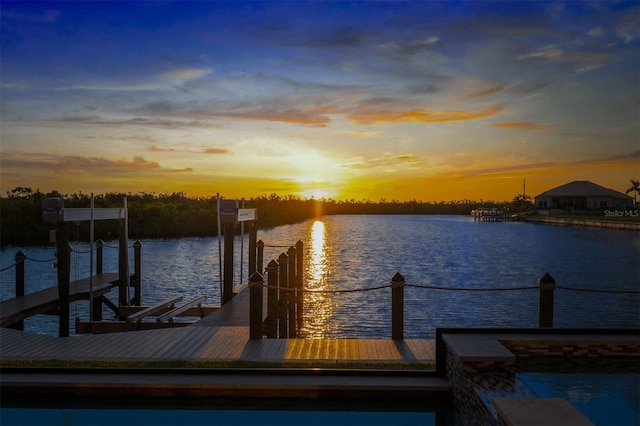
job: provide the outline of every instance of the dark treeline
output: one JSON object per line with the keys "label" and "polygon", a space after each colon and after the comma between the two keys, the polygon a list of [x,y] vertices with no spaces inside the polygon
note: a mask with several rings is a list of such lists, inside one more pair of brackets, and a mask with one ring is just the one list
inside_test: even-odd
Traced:
{"label": "dark treeline", "polygon": [[[94,208],[122,208],[126,196],[129,216],[129,237],[135,239],[217,236],[216,197],[191,197],[181,193],[168,194],[130,193],[108,193],[94,196]],[[382,199],[376,202],[365,200],[338,201],[331,199],[305,199],[294,196],[280,196],[272,194],[245,200],[245,208],[258,208],[258,227],[263,228],[300,222],[319,215],[354,214],[450,214],[469,215],[472,209],[483,207],[511,208],[518,211],[523,210],[522,206],[517,205],[518,197],[512,202],[478,202],[466,200],[443,202],[401,201]],[[6,196],[0,198],[0,244],[39,244],[48,242],[49,231],[56,226],[42,221],[42,200],[51,197],[62,197],[66,208],[86,208],[90,206],[90,194],[63,194],[56,191],[45,193],[29,188],[20,187],[7,192]],[[113,221],[95,221],[95,238],[108,240],[117,238],[117,224]],[[87,241],[88,223],[83,223],[74,228],[74,238]]]}

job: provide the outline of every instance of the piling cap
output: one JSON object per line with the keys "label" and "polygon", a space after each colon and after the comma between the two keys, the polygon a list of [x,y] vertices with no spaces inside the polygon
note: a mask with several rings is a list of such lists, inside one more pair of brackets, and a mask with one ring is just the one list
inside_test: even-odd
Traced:
{"label": "piling cap", "polygon": [[249,277],[249,281],[254,282],[259,282],[263,281],[263,276],[257,271],[256,271]]}
{"label": "piling cap", "polygon": [[542,285],[542,284],[546,285],[550,284],[554,284],[556,283],[554,278],[548,273],[546,273],[541,277],[539,278],[538,283]]}
{"label": "piling cap", "polygon": [[405,278],[398,272],[396,272],[392,278],[391,281],[394,282],[404,282],[405,280]]}

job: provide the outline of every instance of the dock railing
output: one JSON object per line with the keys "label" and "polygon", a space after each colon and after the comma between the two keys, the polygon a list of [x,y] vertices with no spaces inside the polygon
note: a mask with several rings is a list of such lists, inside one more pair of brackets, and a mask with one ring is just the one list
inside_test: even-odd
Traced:
{"label": "dock railing", "polygon": [[[517,287],[501,287],[479,288],[449,287],[413,284],[407,283],[400,273],[396,272],[387,285],[355,289],[337,290],[311,290],[303,288],[302,275],[303,271],[302,264],[291,267],[292,259],[302,262],[302,243],[298,242],[295,248],[291,247],[286,254],[282,253],[277,260],[272,260],[265,269],[267,280],[266,284],[263,275],[256,271],[249,279],[250,297],[250,339],[273,338],[297,338],[302,325],[304,311],[302,303],[304,293],[328,293],[335,294],[382,290],[387,288],[391,289],[391,336],[393,340],[402,340],[404,336],[404,296],[405,288],[410,287],[433,291],[496,292],[538,290],[538,328],[553,328],[554,318],[554,294],[556,289],[579,292],[640,295],[640,291],[606,290],[559,286],[549,272],[540,277],[536,285]],[[264,293],[265,289],[267,293],[266,308],[266,318],[264,314]],[[289,282],[293,279],[294,283]]]}

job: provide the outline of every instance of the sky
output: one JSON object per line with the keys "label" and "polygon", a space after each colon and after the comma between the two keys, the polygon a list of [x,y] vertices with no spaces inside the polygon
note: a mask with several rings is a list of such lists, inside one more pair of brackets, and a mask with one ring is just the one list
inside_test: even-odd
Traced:
{"label": "sky", "polygon": [[255,197],[272,194],[344,200],[510,200],[524,191],[532,196],[572,180],[587,180],[625,193],[632,179],[640,181],[640,1],[549,1],[275,2],[152,1],[142,2],[15,2],[2,0],[0,7],[0,193],[19,187],[66,193],[184,193],[191,196]]}

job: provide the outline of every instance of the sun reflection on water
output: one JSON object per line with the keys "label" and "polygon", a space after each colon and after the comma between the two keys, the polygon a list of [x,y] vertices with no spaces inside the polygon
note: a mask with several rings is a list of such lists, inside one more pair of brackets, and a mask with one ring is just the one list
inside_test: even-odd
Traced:
{"label": "sun reflection on water", "polygon": [[[328,290],[328,285],[327,277],[329,270],[328,258],[326,253],[328,246],[324,221],[316,220],[313,224],[310,231],[308,256],[307,265],[307,275],[305,283],[305,288],[312,290]],[[304,318],[302,330],[302,334],[308,338],[320,338],[325,337],[329,333],[328,322],[333,313],[331,298],[330,294],[326,293],[304,293]]]}

